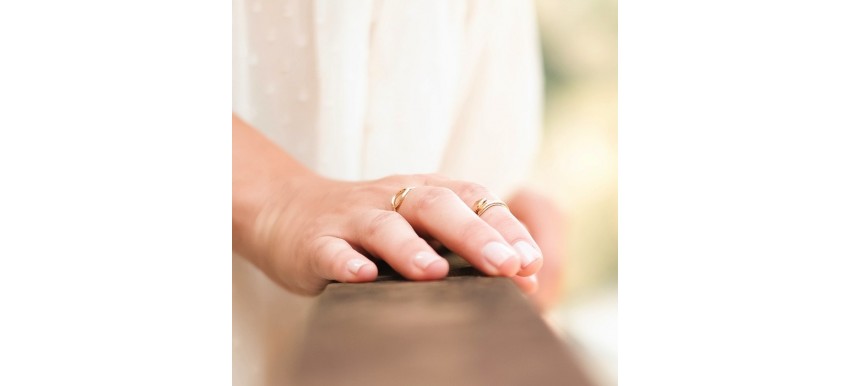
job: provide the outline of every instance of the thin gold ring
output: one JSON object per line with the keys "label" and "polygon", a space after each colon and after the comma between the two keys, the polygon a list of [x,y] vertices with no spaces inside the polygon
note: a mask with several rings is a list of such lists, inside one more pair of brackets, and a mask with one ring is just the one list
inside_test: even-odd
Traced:
{"label": "thin gold ring", "polygon": [[405,187],[397,192],[391,199],[391,205],[394,211],[398,212],[398,209],[404,200],[408,193],[416,187]]}
{"label": "thin gold ring", "polygon": [[502,206],[509,210],[508,206],[503,201],[499,200],[490,200],[483,198],[478,200],[473,204],[472,208],[475,213],[480,217],[486,211],[490,208],[496,206]]}

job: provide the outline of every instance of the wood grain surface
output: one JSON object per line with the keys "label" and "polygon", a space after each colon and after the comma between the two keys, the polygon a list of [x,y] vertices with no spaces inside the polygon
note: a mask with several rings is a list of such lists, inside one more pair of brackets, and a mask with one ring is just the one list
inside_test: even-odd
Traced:
{"label": "wood grain surface", "polygon": [[509,279],[482,276],[456,258],[450,259],[452,266],[450,277],[442,281],[420,282],[405,281],[382,266],[380,280],[373,283],[351,284],[332,283],[322,294],[314,310],[294,369],[290,369],[291,383],[295,385],[571,385],[582,386],[591,384],[572,355],[545,324],[537,312]]}

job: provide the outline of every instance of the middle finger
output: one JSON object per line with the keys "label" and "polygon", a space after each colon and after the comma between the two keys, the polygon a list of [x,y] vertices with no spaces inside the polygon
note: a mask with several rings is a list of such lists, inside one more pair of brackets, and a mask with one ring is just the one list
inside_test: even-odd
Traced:
{"label": "middle finger", "polygon": [[416,230],[427,233],[464,258],[486,274],[493,275],[514,276],[520,268],[521,262],[518,254],[505,240],[501,234],[472,212],[460,198],[448,188],[423,186],[410,191],[397,210]]}

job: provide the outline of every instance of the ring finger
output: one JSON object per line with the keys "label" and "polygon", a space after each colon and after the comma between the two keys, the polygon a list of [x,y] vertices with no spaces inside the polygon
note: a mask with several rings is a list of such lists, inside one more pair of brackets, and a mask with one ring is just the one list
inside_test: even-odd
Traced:
{"label": "ring finger", "polygon": [[[521,270],[517,273],[522,276],[528,276],[538,271],[543,265],[542,252],[525,227],[510,211],[506,206],[492,206],[481,214],[480,218],[500,233],[508,243],[512,245],[520,255],[522,259]],[[447,180],[438,182],[443,186],[452,190],[471,208],[478,199],[485,199],[490,201],[499,200],[491,192],[482,186],[472,183],[454,180]]]}

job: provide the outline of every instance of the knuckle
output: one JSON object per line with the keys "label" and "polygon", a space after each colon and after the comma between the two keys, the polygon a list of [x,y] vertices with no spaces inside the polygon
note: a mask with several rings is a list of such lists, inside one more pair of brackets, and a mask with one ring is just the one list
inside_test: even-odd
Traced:
{"label": "knuckle", "polygon": [[487,237],[489,233],[486,225],[481,223],[478,221],[470,221],[461,227],[457,235],[458,239],[463,241],[465,243],[476,243],[483,239]]}
{"label": "knuckle", "polygon": [[402,174],[390,174],[378,179],[377,181],[389,182],[394,181],[401,179],[402,179],[406,176]]}
{"label": "knuckle", "polygon": [[323,213],[316,216],[312,219],[307,221],[303,226],[303,230],[306,235],[317,235],[322,234],[323,230],[327,228],[327,224],[332,223],[332,215],[325,213]]}
{"label": "knuckle", "polygon": [[489,198],[493,197],[490,193],[488,189],[482,185],[475,183],[465,183],[460,186],[459,191],[459,195],[462,197],[467,197],[472,199]]}
{"label": "knuckle", "polygon": [[450,189],[439,187],[435,187],[426,190],[418,200],[416,206],[419,211],[428,211],[432,210],[445,200],[449,199],[455,194]]}
{"label": "knuckle", "polygon": [[390,176],[383,178],[379,181],[392,187],[393,188],[397,189],[401,186],[412,185],[417,185],[422,178],[418,175],[395,174]]}
{"label": "knuckle", "polygon": [[503,208],[496,207],[491,209],[485,214],[489,217],[487,222],[491,224],[494,228],[505,231],[514,231],[517,229],[521,229],[519,221],[512,215]]}
{"label": "knuckle", "polygon": [[369,217],[363,229],[363,233],[366,237],[375,235],[378,232],[385,227],[397,221],[400,217],[399,213],[388,211],[381,211]]}
{"label": "knuckle", "polygon": [[427,185],[435,185],[448,180],[448,178],[444,175],[436,173],[432,173],[430,174],[424,174],[417,176]]}
{"label": "knuckle", "polygon": [[323,267],[322,265],[324,261],[329,260],[328,251],[329,253],[329,243],[325,242],[321,237],[313,240],[307,245],[307,258],[309,267],[312,272],[319,273],[323,271]]}
{"label": "knuckle", "polygon": [[294,278],[294,286],[297,290],[294,292],[309,295],[314,295],[320,292],[327,283],[323,276],[325,276],[323,266],[324,262],[328,261],[328,254],[332,253],[327,242],[322,238],[311,239],[303,248],[301,256],[301,262],[287,269],[295,273]]}
{"label": "knuckle", "polygon": [[352,187],[349,193],[353,197],[378,197],[383,198],[386,194],[386,189],[384,186],[377,184],[363,184]]}

